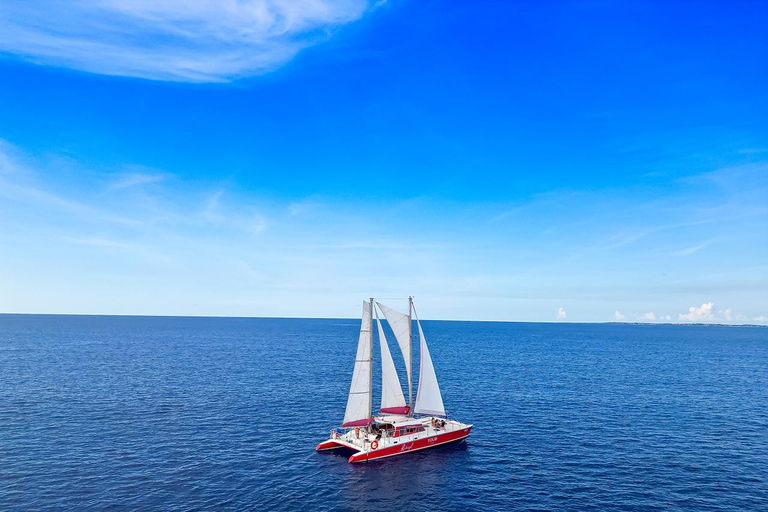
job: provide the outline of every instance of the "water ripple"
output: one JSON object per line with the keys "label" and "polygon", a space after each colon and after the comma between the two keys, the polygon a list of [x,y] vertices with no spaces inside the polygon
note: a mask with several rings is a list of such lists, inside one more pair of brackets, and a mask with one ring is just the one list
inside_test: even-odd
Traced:
{"label": "water ripple", "polygon": [[314,453],[314,447],[343,414],[358,328],[356,321],[312,320],[14,316],[0,316],[0,510],[342,510],[633,510],[768,511],[768,329],[710,327],[424,322],[446,403],[455,418],[476,424],[468,442],[363,465],[348,465],[346,455]]}

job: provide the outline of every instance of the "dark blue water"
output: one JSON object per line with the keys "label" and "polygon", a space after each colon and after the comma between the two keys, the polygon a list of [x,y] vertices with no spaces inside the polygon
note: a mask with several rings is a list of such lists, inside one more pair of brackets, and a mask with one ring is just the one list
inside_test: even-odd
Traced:
{"label": "dark blue water", "polygon": [[314,448],[342,418],[360,321],[309,320],[24,316],[0,315],[0,510],[199,510],[204,509],[303,510],[768,510],[768,329],[720,327],[424,322],[446,404],[454,417],[476,425],[467,442],[374,463],[353,466],[342,456],[315,453]]}

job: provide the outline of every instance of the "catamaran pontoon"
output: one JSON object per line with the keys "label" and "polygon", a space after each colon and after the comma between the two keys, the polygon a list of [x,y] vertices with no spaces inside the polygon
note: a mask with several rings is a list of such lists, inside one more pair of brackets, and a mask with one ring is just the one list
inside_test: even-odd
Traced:
{"label": "catamaran pontoon", "polygon": [[[461,423],[447,418],[435,372],[423,332],[411,298],[409,296],[409,315],[404,314],[389,308],[372,299],[363,303],[362,321],[352,380],[342,427],[346,431],[332,430],[330,438],[317,446],[315,450],[320,451],[348,448],[356,452],[349,458],[349,462],[358,462],[390,457],[462,440],[469,435],[472,425]],[[373,352],[372,329],[372,312],[375,312],[381,353],[382,381],[380,416],[372,416],[372,370]],[[409,393],[407,405],[376,307],[383,313],[393,332],[404,358],[408,383]],[[415,403],[412,408],[412,315],[415,315],[419,334],[419,379]]]}

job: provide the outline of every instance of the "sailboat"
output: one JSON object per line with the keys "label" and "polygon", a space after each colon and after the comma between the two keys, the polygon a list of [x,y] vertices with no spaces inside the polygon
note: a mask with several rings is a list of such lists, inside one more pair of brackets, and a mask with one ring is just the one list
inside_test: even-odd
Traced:
{"label": "sailboat", "polygon": [[[352,463],[386,458],[460,441],[467,438],[473,426],[448,418],[425,337],[411,297],[409,297],[409,311],[407,315],[384,305],[372,298],[363,302],[362,319],[353,373],[344,418],[340,429],[331,430],[330,439],[317,444],[316,451],[347,449],[355,452],[347,459]],[[407,404],[379,316],[381,310],[393,333],[404,359],[408,385],[408,400]],[[377,415],[372,415],[373,341],[373,318],[375,314],[381,357],[381,405]],[[419,362],[418,385],[414,404],[412,393],[412,322],[414,315],[419,335]]]}

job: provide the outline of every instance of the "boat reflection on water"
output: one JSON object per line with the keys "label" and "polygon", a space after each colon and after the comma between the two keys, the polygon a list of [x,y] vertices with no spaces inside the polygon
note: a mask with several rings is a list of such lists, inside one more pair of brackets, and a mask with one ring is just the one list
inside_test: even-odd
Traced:
{"label": "boat reflection on water", "polygon": [[343,466],[350,468],[343,478],[345,483],[337,497],[339,510],[366,511],[380,508],[384,510],[412,510],[413,503],[422,502],[427,497],[434,506],[434,510],[450,510],[460,500],[466,504],[468,495],[474,494],[459,482],[453,470],[458,465],[470,464],[471,451],[468,443],[454,443],[432,450],[414,453],[408,457],[397,457],[367,464],[354,464]]}

